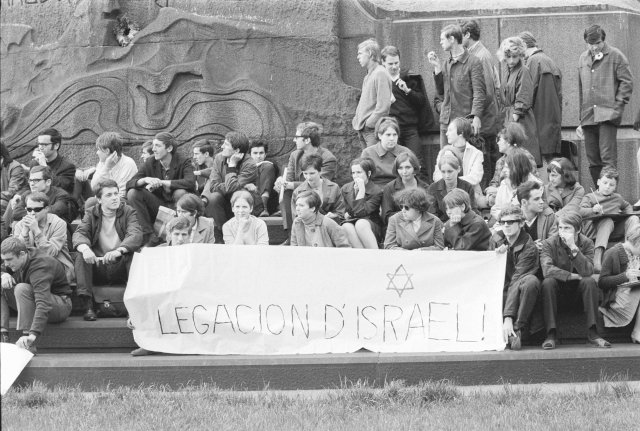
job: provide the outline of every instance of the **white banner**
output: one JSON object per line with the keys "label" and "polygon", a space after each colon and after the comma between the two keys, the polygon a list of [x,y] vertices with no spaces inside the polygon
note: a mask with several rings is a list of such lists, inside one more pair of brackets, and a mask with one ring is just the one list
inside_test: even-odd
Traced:
{"label": "white banner", "polygon": [[244,246],[190,244],[164,248],[146,248],[134,258],[124,299],[135,329],[133,335],[138,345],[152,351],[185,354],[297,354],[353,352],[363,348],[376,352],[449,352],[503,350],[505,345],[502,335],[502,296],[506,257],[492,252],[363,250],[328,248]]}
{"label": "white banner", "polygon": [[11,343],[0,343],[0,392],[3,397],[26,366],[34,356],[30,351],[19,347]]}

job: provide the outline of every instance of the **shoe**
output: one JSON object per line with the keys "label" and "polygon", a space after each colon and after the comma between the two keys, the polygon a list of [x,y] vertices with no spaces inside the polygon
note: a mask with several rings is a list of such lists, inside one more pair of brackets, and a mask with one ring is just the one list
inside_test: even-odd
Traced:
{"label": "shoe", "polygon": [[9,333],[4,331],[3,330],[0,334],[0,342],[5,343],[10,343]]}
{"label": "shoe", "polygon": [[92,308],[88,308],[83,317],[85,321],[95,321],[97,320],[97,316],[93,309]]}
{"label": "shoe", "polygon": [[637,339],[633,337],[631,337],[632,343],[636,344],[640,344],[640,339]]}
{"label": "shoe", "polygon": [[546,338],[542,345],[542,348],[545,350],[551,350],[556,348],[556,339],[554,338]]}
{"label": "shoe", "polygon": [[145,356],[154,354],[156,352],[150,351],[140,347],[132,351],[131,350],[131,355],[134,356]]}
{"label": "shoe", "polygon": [[519,330],[514,330],[515,336],[511,335],[508,338],[509,345],[511,350],[521,350],[521,331]]}
{"label": "shoe", "polygon": [[600,337],[596,337],[598,338],[589,339],[588,337],[587,343],[593,347],[600,348],[610,348],[612,347],[610,343],[602,338]]}

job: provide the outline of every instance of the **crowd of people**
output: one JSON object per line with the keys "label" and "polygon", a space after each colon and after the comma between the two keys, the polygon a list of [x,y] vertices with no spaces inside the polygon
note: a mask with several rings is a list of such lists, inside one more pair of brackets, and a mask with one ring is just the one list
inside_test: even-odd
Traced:
{"label": "crowd of people", "polygon": [[[61,322],[71,314],[71,295],[79,297],[86,321],[96,321],[94,285],[126,284],[133,255],[143,247],[176,246],[189,243],[269,245],[269,234],[263,217],[279,213],[289,237],[283,245],[408,250],[494,250],[507,256],[504,284],[504,337],[511,349],[520,349],[523,333],[544,330],[544,350],[557,347],[557,291],[569,292],[584,303],[586,342],[601,349],[612,346],[598,332],[600,318],[607,327],[627,326],[636,320],[630,338],[640,344],[640,221],[633,205],[617,193],[616,132],[632,91],[632,76],[626,56],[605,41],[605,30],[594,24],[583,32],[588,49],[579,58],[580,134],[584,139],[591,175],[597,187],[586,194],[573,160],[561,155],[562,98],[560,69],[539,47],[530,31],[503,40],[496,59],[480,41],[480,26],[472,20],[443,27],[439,42],[449,57],[442,60],[432,51],[426,56],[434,69],[435,96],[432,107],[421,76],[401,70],[399,49],[390,45],[381,50],[374,39],[358,45],[358,62],[367,71],[352,124],[363,146],[360,156],[350,162],[351,182],[336,184],[337,158],[321,145],[322,126],[309,120],[296,125],[294,140],[296,146],[283,169],[267,159],[268,145],[237,130],[227,133],[219,149],[206,139],[192,143],[192,159],[181,156],[175,137],[164,131],[142,145],[142,167],[123,153],[124,139],[117,133],[105,132],[96,139],[98,165],[82,171],[59,153],[63,138],[55,128],[40,132],[30,166],[16,162],[2,142],[2,342],[9,342],[9,308],[18,310],[17,330],[23,333],[16,344],[32,351],[47,322]],[[433,108],[440,116],[440,148],[431,177],[428,173],[422,136],[433,126]],[[176,216],[162,223],[163,207]],[[80,214],[82,219],[75,229],[70,226]],[[136,355],[149,353],[137,348]],[[635,126],[640,128],[640,111]]]}

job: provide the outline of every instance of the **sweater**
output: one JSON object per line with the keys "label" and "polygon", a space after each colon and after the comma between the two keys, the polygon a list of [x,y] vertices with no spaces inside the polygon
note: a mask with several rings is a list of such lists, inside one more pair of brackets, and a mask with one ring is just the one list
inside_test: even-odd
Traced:
{"label": "sweater", "polygon": [[390,77],[385,68],[381,64],[376,64],[364,77],[361,94],[352,123],[353,129],[357,131],[367,128],[374,128],[377,122],[380,118],[389,114],[390,107],[393,101],[392,86],[392,82]]}

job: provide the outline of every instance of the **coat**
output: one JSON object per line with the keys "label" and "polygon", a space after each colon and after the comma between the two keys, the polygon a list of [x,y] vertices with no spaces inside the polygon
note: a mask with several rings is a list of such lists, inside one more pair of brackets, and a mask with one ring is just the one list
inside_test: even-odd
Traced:
{"label": "coat", "polygon": [[[398,192],[404,189],[403,181],[399,177],[384,186],[381,207],[381,214],[383,223],[386,225],[391,216],[400,211],[400,208],[394,200],[394,195]],[[428,184],[420,179],[416,177],[417,186],[427,191],[428,189]]]}
{"label": "coat", "polygon": [[510,286],[517,282],[523,277],[527,275],[535,275],[539,268],[539,256],[537,248],[528,233],[522,230],[513,245],[509,245],[507,238],[501,230],[492,235],[490,249],[496,249],[504,244],[508,246],[504,285],[504,291],[506,292]]}
{"label": "coat", "polygon": [[538,166],[542,165],[541,153],[538,139],[536,119],[533,110],[533,82],[528,68],[520,62],[517,66],[510,70],[507,65],[503,62],[501,72],[502,70],[503,98],[505,105],[505,125],[513,121],[513,114],[518,114],[519,118],[517,122],[524,128],[527,140],[524,146],[534,157]]}
{"label": "coat", "polygon": [[496,135],[502,126],[503,119],[501,114],[502,108],[502,104],[500,88],[500,80],[497,60],[494,56],[484,45],[480,40],[471,45],[468,52],[478,58],[482,63],[486,94],[485,105],[483,115],[481,119],[482,126],[480,131],[486,136],[491,136]]}
{"label": "coat", "polygon": [[539,142],[541,154],[555,154],[560,152],[562,117],[562,73],[554,61],[541,50],[537,48],[526,60],[526,65],[530,72],[533,84],[533,113],[535,117],[538,142]]}
{"label": "coat", "polygon": [[[70,223],[74,221],[78,214],[78,206],[75,200],[65,191],[59,187],[51,186],[48,192],[45,193],[49,199],[49,212],[58,216],[68,223]],[[30,191],[27,191],[20,195],[22,198],[13,211],[10,205],[8,206],[5,215],[5,221],[11,223],[10,220],[17,221],[21,220],[27,213],[25,208],[26,198]]]}
{"label": "coat", "polygon": [[[319,212],[324,215],[331,212],[337,215],[344,214],[344,202],[340,188],[337,184],[323,178],[321,187],[322,193],[322,197],[321,195],[322,203]],[[305,181],[293,191],[291,203],[292,203],[292,214],[295,214],[295,203],[298,195],[305,191],[311,191],[312,189],[308,182]]]}
{"label": "coat", "polygon": [[360,158],[369,158],[375,163],[375,173],[371,176],[370,180],[382,188],[391,181],[396,178],[395,167],[395,159],[401,154],[406,152],[415,155],[409,148],[397,144],[392,150],[388,151],[383,148],[381,143],[379,141],[377,144],[364,149],[361,154]]}
{"label": "coat", "polygon": [[[302,171],[301,165],[302,159],[305,155],[303,150],[295,150],[290,154],[287,167],[287,173],[285,180],[294,183],[294,188],[299,186],[303,182],[305,181]],[[322,147],[318,147],[316,154],[321,157],[323,161],[320,176],[331,181],[334,179],[337,169],[337,159],[330,151]]]}
{"label": "coat", "polygon": [[[162,180],[170,180],[170,190],[172,192],[178,189],[183,189],[189,192],[194,192],[196,181],[193,172],[193,166],[190,160],[184,158],[178,154],[174,153],[170,162],[169,167],[165,175],[161,162],[153,157],[149,157],[136,175],[127,182],[127,189],[143,189],[147,185],[137,185],[138,180],[147,177],[158,178]],[[168,202],[172,201],[172,196],[164,190],[164,187],[155,188],[152,193],[164,202]]]}
{"label": "coat", "polygon": [[566,211],[571,211],[580,212],[580,206],[585,193],[584,189],[577,181],[572,187],[564,187],[562,191],[548,184],[544,186],[544,191],[547,201],[548,206],[552,208],[555,212]]}
{"label": "coat", "polygon": [[21,164],[14,160],[6,166],[3,165],[0,174],[1,197],[3,201],[8,201],[16,194],[25,191],[29,189],[27,181],[27,177]]}
{"label": "coat", "polygon": [[573,258],[570,250],[557,234],[543,241],[540,261],[544,278],[552,278],[565,283],[573,272],[585,277],[590,277],[593,273],[594,243],[583,234],[579,234],[576,244],[579,249],[577,255]]}
{"label": "coat", "polygon": [[[438,217],[441,221],[446,222],[449,218],[446,212],[446,206],[443,200],[447,193],[446,185],[443,179],[431,184],[428,189],[427,194],[429,205],[428,211]],[[456,187],[465,191],[470,195],[471,209],[475,212],[477,212],[477,208],[475,200],[473,186],[464,180],[458,178]]]}
{"label": "coat", "polygon": [[[47,166],[51,169],[53,174],[52,185],[61,188],[71,195],[74,190],[76,167],[73,163],[61,155],[58,155],[55,159],[50,162],[47,162]],[[34,159],[29,166],[32,168],[40,164]]]}
{"label": "coat", "polygon": [[443,226],[441,221],[433,215],[427,212],[422,213],[420,222],[420,226],[417,232],[414,230],[413,222],[406,220],[401,212],[391,216],[388,223],[384,245],[385,249],[396,249],[412,250],[416,249],[425,250],[442,250],[444,247],[444,243],[442,231]]}
{"label": "coat", "polygon": [[[341,192],[344,203],[344,211],[348,213],[351,219],[365,218],[382,228],[382,221],[380,215],[380,208],[383,194],[382,189],[369,180],[365,186],[365,198],[356,200],[355,198],[356,194],[354,188],[354,183],[352,182],[346,184],[341,188]],[[344,212],[340,216],[344,219]]]}
{"label": "coat", "polygon": [[[119,246],[127,249],[128,253],[132,253],[139,250],[143,243],[143,237],[141,228],[137,218],[136,211],[131,207],[123,202],[116,211],[115,228],[121,243]],[[101,229],[103,216],[101,206],[99,203],[86,212],[80,224],[73,234],[72,238],[73,248],[76,251],[79,245],[84,244],[93,249],[98,246],[99,234]]]}
{"label": "coat", "polygon": [[459,250],[465,250],[484,251],[489,249],[490,244],[491,232],[487,224],[484,219],[473,211],[468,211],[462,218],[460,222],[452,225],[449,219],[444,225],[444,245],[450,249]]}
{"label": "coat", "polygon": [[305,227],[304,222],[299,217],[294,220],[291,235],[291,246],[333,247],[350,248],[351,246],[343,229],[334,221],[329,218],[322,215],[316,212],[316,218],[313,223],[313,230],[315,234],[314,242],[310,244],[306,243]]}
{"label": "coat", "polygon": [[211,244],[215,243],[214,230],[214,223],[213,219],[201,216],[197,218],[197,226],[196,224],[195,229],[191,234],[190,243],[204,243]]}

